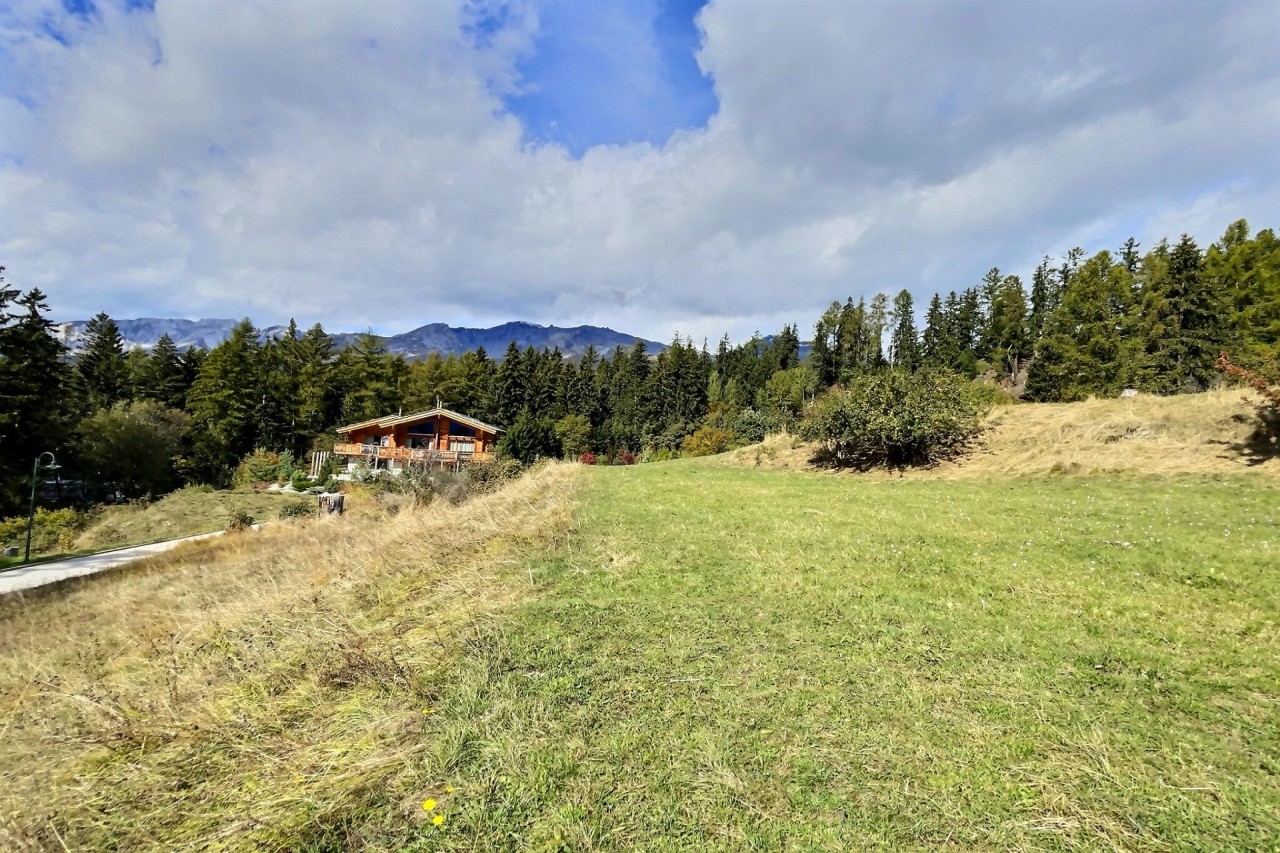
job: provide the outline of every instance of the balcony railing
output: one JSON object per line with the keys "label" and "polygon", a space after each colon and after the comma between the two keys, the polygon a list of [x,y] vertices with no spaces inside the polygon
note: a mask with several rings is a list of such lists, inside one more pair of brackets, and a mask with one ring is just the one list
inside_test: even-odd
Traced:
{"label": "balcony railing", "polygon": [[408,463],[444,464],[474,462],[490,463],[496,458],[492,452],[433,450],[418,448],[400,448],[348,443],[335,444],[334,451],[337,455],[362,458],[370,461],[377,460],[384,460]]}

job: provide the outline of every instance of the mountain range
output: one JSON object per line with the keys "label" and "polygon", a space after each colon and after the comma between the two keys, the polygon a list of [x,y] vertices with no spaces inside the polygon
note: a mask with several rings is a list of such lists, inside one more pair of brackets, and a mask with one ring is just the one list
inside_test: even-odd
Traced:
{"label": "mountain range", "polygon": [[[431,354],[454,355],[484,347],[491,357],[499,359],[512,340],[521,348],[558,348],[567,357],[574,358],[583,354],[590,345],[604,355],[619,346],[630,346],[641,338],[604,327],[584,325],[573,327],[544,326],[516,320],[489,328],[453,327],[443,323],[428,324],[403,333],[379,338],[388,351],[412,359],[421,359]],[[209,349],[226,340],[237,321],[228,319],[199,319],[140,318],[116,320],[126,349],[149,349],[166,333],[180,349],[195,347]],[[73,353],[83,347],[86,319],[57,324],[54,330]],[[355,343],[360,333],[330,334],[339,348]],[[286,332],[285,326],[271,326],[259,330],[263,340],[277,338]],[[654,353],[666,348],[662,343],[645,340],[647,348]]]}

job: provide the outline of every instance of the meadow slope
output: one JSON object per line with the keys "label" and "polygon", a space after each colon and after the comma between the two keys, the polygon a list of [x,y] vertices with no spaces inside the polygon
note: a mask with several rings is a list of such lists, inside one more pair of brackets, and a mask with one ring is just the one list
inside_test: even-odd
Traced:
{"label": "meadow slope", "polygon": [[1172,475],[861,477],[751,467],[716,457],[622,468],[553,465],[468,505],[271,529],[195,550],[131,573],[0,605],[0,843],[15,849],[262,850],[1264,850],[1280,835],[1280,636],[1280,482],[1259,470]]}
{"label": "meadow slope", "polygon": [[[1172,474],[1178,473],[1231,474],[1252,470],[1280,477],[1280,448],[1265,446],[1254,440],[1256,416],[1241,400],[1245,393],[1237,389],[1167,397],[1143,395],[1128,399],[1091,399],[1085,402],[997,405],[986,418],[984,431],[967,456],[932,468],[905,472],[907,477],[994,477],[1049,474],[1082,475],[1107,473]],[[728,464],[797,470],[809,470],[813,447],[788,435],[778,435],[721,457]]]}

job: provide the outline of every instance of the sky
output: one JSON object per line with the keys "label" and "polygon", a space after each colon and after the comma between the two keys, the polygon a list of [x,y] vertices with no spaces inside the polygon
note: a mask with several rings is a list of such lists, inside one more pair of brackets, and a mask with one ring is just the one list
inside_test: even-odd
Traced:
{"label": "sky", "polygon": [[331,331],[401,332],[432,321],[483,327],[515,319],[555,325],[599,324],[654,339],[744,337],[799,322],[803,336],[831,300],[909,289],[918,298],[976,284],[991,266],[1026,276],[1045,254],[1118,247],[1130,235],[1145,245],[1186,232],[1207,245],[1238,217],[1257,227],[1280,227],[1280,17],[1275,1],[1129,0],[1125,2],[774,0],[153,0],[0,0],[0,261],[10,285],[46,291],[55,319],[251,316],[258,324],[323,322]]}

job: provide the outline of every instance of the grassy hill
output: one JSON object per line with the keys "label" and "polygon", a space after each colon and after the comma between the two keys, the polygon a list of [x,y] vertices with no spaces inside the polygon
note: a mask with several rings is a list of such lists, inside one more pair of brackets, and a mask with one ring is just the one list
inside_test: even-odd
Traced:
{"label": "grassy hill", "polygon": [[[6,849],[311,850],[1267,849],[1280,834],[1277,627],[1280,623],[1280,481],[1237,464],[1226,472],[1036,476],[850,477],[731,464],[723,457],[623,468],[546,467],[499,492],[456,507],[292,525],[190,547],[145,567],[0,605],[0,845]],[[1086,403],[1069,429],[1085,435]]]}
{"label": "grassy hill", "polygon": [[247,514],[260,522],[276,519],[283,507],[303,502],[313,505],[315,498],[276,493],[257,492],[246,489],[214,491],[194,487],[179,490],[153,502],[105,507],[74,543],[77,549],[109,547],[168,539],[225,529],[231,514]]}
{"label": "grassy hill", "polygon": [[[1093,399],[1082,403],[1005,405],[995,407],[987,418],[986,430],[971,454],[956,462],[906,474],[915,477],[981,477],[1015,475],[1122,473],[1159,474],[1187,473],[1228,474],[1251,470],[1280,476],[1280,456],[1251,442],[1255,417],[1250,409],[1241,403],[1242,391],[1227,390],[1172,397],[1144,395],[1128,399]],[[740,449],[722,458],[730,464],[798,470],[809,469],[812,447],[789,436],[772,436],[762,444]]]}

